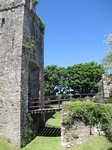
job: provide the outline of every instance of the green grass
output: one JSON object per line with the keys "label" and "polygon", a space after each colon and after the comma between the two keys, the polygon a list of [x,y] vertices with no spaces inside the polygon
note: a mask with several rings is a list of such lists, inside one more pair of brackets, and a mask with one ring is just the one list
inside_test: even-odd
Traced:
{"label": "green grass", "polygon": [[[46,137],[38,136],[33,140],[25,147],[20,150],[64,150],[63,149],[61,146],[61,137]],[[109,150],[108,148],[112,147],[112,143],[109,142],[105,137],[101,136],[93,140],[86,142],[83,144],[78,146],[74,146],[74,147],[68,149],[64,149],[65,150]],[[47,120],[47,126],[52,126],[50,125],[57,127],[59,127],[61,123],[60,122],[60,113],[58,112],[56,113],[55,113],[51,119]],[[13,147],[8,143],[2,140],[0,140],[0,150],[19,150],[19,149]]]}
{"label": "green grass", "polygon": [[19,150],[19,149],[14,147],[9,143],[5,141],[0,139],[0,150]]}
{"label": "green grass", "polygon": [[[62,146],[61,148],[61,138],[59,137],[38,137],[35,139],[29,144],[24,148],[21,150],[63,150]],[[112,147],[112,143],[109,142],[105,137],[101,136],[102,137],[99,137],[93,140],[86,142],[84,144],[77,146],[75,146],[73,147],[68,149],[70,150],[108,150],[108,148]],[[63,149],[66,150],[69,150],[67,149]]]}
{"label": "green grass", "polygon": [[46,125],[46,126],[50,126],[61,127],[61,119],[60,112],[56,112],[53,116],[53,117],[47,120]]}
{"label": "green grass", "polygon": [[101,136],[99,137],[98,137],[95,139],[84,143],[84,144],[77,146],[74,147],[69,149],[70,150],[108,150],[111,146],[112,148],[112,143],[109,142],[105,137]]}
{"label": "green grass", "polygon": [[61,138],[59,137],[38,137],[36,138],[29,144],[24,148],[21,150],[62,150],[61,145]]}
{"label": "green grass", "polygon": [[[30,143],[25,147],[21,149],[23,150],[63,150],[61,146],[61,138],[59,137],[38,137],[36,138]],[[108,150],[108,148],[112,147],[112,143],[109,142],[105,137],[101,136],[102,137],[99,137],[95,139],[84,143],[84,144],[70,148],[69,149],[70,150]],[[17,149],[13,147],[8,143],[2,140],[0,140],[0,150],[20,150],[18,149]],[[64,149],[65,150],[69,150],[68,149]]]}

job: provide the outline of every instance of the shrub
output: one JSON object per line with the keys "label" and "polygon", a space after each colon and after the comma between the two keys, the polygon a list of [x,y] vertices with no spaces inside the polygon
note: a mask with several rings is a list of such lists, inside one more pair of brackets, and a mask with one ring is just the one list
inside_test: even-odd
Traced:
{"label": "shrub", "polygon": [[99,104],[99,98],[100,100],[99,94],[97,94],[93,97],[92,101],[93,99],[93,102],[98,102]]}
{"label": "shrub", "polygon": [[104,103],[107,104],[108,103],[112,103],[112,98],[107,98],[109,99],[104,99]]}
{"label": "shrub", "polygon": [[63,106],[64,108],[69,110],[69,113],[67,117],[66,115],[66,118],[62,120],[62,123],[67,126],[72,124],[74,117],[76,120],[80,120],[82,121],[87,125],[93,126],[97,125],[98,127],[100,124],[101,129],[105,132],[106,136],[112,141],[112,107],[109,105],[101,104],[90,102],[81,102],[77,101],[79,102],[74,102],[63,104]]}

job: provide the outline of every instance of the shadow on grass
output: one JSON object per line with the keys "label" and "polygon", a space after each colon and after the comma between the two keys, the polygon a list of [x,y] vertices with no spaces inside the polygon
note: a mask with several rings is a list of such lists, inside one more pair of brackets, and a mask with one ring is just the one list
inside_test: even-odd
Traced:
{"label": "shadow on grass", "polygon": [[54,112],[50,113],[45,114],[45,121],[46,123],[48,119],[53,118],[55,118],[52,116],[56,113]]}
{"label": "shadow on grass", "polygon": [[106,150],[112,150],[112,147],[111,147]]}
{"label": "shadow on grass", "polygon": [[38,136],[43,136],[54,137],[61,136],[61,129],[60,128],[50,127],[45,127],[42,131]]}

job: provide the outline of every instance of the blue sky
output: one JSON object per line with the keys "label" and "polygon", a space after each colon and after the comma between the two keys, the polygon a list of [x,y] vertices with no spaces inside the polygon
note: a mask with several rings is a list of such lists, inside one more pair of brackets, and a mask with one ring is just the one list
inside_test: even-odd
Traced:
{"label": "blue sky", "polygon": [[37,13],[45,23],[45,27],[44,48],[44,66],[56,64],[58,66],[66,67],[69,66],[76,64],[90,62],[90,61],[94,61],[101,64],[101,60],[108,49],[108,48],[103,42],[105,39],[105,35],[107,35],[112,32],[112,0],[57,0],[39,0],[39,4],[37,6],[36,11]]}

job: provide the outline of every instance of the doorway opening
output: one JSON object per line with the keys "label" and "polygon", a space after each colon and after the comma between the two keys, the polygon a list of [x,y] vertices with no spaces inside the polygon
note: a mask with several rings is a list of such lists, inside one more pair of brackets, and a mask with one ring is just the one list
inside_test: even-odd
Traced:
{"label": "doorway opening", "polygon": [[29,62],[29,80],[28,85],[29,89],[28,87],[29,92],[28,90],[28,95],[29,99],[28,97],[29,101],[29,110],[30,108],[30,104],[33,100],[33,103],[35,101],[39,101],[39,68],[35,63],[31,62]]}

